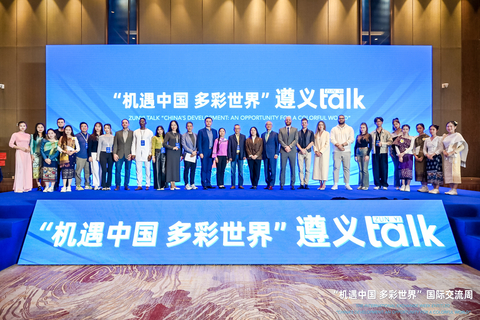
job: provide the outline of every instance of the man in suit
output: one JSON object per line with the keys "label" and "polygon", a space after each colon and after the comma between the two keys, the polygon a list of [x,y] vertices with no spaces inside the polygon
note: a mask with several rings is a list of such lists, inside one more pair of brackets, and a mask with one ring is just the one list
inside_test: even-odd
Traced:
{"label": "man in suit", "polygon": [[205,119],[205,128],[199,130],[198,135],[198,149],[199,155],[201,159],[201,182],[204,190],[216,188],[211,185],[211,174],[213,163],[212,152],[215,139],[218,137],[216,130],[211,127],[213,120],[210,116]]}
{"label": "man in suit", "polygon": [[116,186],[115,191],[120,190],[121,180],[121,172],[124,163],[125,165],[125,169],[124,186],[125,190],[129,190],[130,170],[131,166],[132,154],[133,130],[129,130],[129,121],[126,119],[122,119],[122,130],[116,132],[114,139],[113,153],[114,161],[116,162],[115,169],[115,182]]}
{"label": "man in suit", "polygon": [[285,183],[285,175],[287,160],[289,161],[290,167],[291,178],[290,182],[291,186],[291,190],[294,190],[295,178],[296,147],[298,140],[298,130],[291,126],[292,121],[290,116],[287,116],[285,119],[286,126],[279,130],[279,137],[278,139],[281,146],[280,150],[281,158],[280,190],[282,190]]}
{"label": "man in suit", "polygon": [[243,190],[243,161],[246,160],[245,146],[246,136],[240,133],[241,129],[240,125],[236,124],[234,127],[235,134],[229,136],[228,140],[228,144],[227,157],[231,164],[231,189],[235,189],[236,181],[236,171],[238,167],[238,182],[239,180],[238,188]]}
{"label": "man in suit", "polygon": [[272,130],[273,125],[271,121],[267,121],[265,127],[267,131],[261,135],[264,144],[263,149],[264,170],[265,180],[268,185],[264,189],[272,190],[275,183],[276,178],[276,174],[277,162],[279,151],[279,145],[278,134]]}

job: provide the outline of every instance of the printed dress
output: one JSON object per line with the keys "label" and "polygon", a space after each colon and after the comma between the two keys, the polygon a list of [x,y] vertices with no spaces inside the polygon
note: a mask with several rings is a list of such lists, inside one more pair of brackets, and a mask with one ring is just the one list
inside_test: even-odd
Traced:
{"label": "printed dress", "polygon": [[425,140],[424,147],[424,154],[434,154],[432,160],[426,158],[426,165],[427,183],[435,185],[443,185],[443,179],[442,156],[443,146],[442,141],[442,137],[437,136],[433,138],[434,139],[429,138]]}
{"label": "printed dress", "polygon": [[447,157],[444,156],[443,163],[443,170],[445,179],[445,183],[449,184],[450,183],[458,184],[461,183],[461,166],[466,167],[466,160],[468,152],[468,145],[460,133],[455,133],[450,135],[445,134],[443,137],[443,145],[444,149],[448,152],[453,152],[453,154]]}
{"label": "printed dress", "polygon": [[[58,141],[50,141],[46,139],[43,139],[40,150],[41,150],[41,154],[43,159],[42,173],[42,180],[45,182],[57,182],[58,166],[58,157],[60,153],[57,149],[58,145]],[[45,160],[50,158],[51,162],[49,165]]]}
{"label": "printed dress", "polygon": [[42,158],[40,149],[43,138],[39,136],[35,139],[33,134],[31,135],[30,144],[30,152],[33,157],[32,169],[33,179],[37,179],[41,178]]}
{"label": "printed dress", "polygon": [[[62,179],[72,179],[75,173],[76,153],[69,155],[66,153],[61,152],[60,157],[60,167],[62,171]],[[63,148],[65,150],[79,150],[78,140],[74,137],[68,139],[66,145],[59,146],[59,148]]]}
{"label": "printed dress", "polygon": [[410,153],[413,147],[413,141],[412,137],[406,138],[402,136],[398,136],[394,143],[396,147],[398,155],[405,152],[403,156],[403,162],[399,162],[398,168],[399,170],[399,178],[401,179],[412,180],[413,176],[413,154]]}

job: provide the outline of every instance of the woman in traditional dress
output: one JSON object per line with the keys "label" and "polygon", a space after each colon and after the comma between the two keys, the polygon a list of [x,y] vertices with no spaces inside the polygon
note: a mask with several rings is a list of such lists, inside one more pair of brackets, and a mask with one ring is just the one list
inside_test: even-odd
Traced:
{"label": "woman in traditional dress", "polygon": [[428,192],[427,180],[426,171],[426,159],[423,153],[425,141],[430,137],[424,132],[425,128],[424,123],[420,123],[415,126],[418,134],[414,141],[414,146],[415,168],[415,181],[421,182],[422,186],[421,188],[416,191],[423,192]]}
{"label": "woman in traditional dress", "polygon": [[450,195],[457,195],[457,188],[461,181],[461,166],[465,167],[468,151],[468,145],[461,134],[456,132],[456,130],[458,123],[455,121],[449,121],[446,126],[447,134],[444,134],[442,140],[444,149],[443,152],[444,159],[443,160],[443,171],[446,184],[450,184],[450,190],[444,193]]}
{"label": "woman in traditional dress", "polygon": [[167,187],[166,176],[166,156],[165,149],[163,146],[165,136],[165,132],[163,126],[157,126],[156,130],[156,134],[152,138],[152,160],[154,164],[153,166],[154,180],[154,187],[156,190],[163,191]]}
{"label": "woman in traditional dress", "polygon": [[15,158],[15,176],[13,188],[14,192],[21,193],[31,191],[32,187],[32,163],[30,153],[30,142],[31,136],[25,132],[27,127],[26,122],[20,121],[18,124],[19,132],[13,133],[9,142],[9,146],[14,149],[16,149]]}
{"label": "woman in traditional dress", "polygon": [[172,120],[169,125],[169,130],[166,135],[163,144],[166,150],[166,182],[170,181],[170,190],[179,190],[180,188],[176,187],[175,182],[180,182],[180,174],[181,148],[181,137],[178,124],[176,120]]}
{"label": "woman in traditional dress", "polygon": [[58,147],[58,142],[56,139],[56,132],[52,129],[48,129],[46,138],[42,140],[40,148],[41,155],[43,159],[42,172],[42,181],[45,185],[43,192],[53,192],[57,180],[58,168],[58,158],[59,154]]}
{"label": "woman in traditional dress", "polygon": [[40,181],[41,179],[42,166],[41,145],[42,141],[46,138],[45,127],[43,123],[37,123],[35,127],[35,132],[31,135],[30,144],[30,150],[33,170],[32,171],[33,175],[33,179],[35,179],[37,184],[37,191],[43,191],[42,186]]}
{"label": "woman in traditional dress", "polygon": [[325,190],[326,186],[326,182],[328,179],[328,175],[330,155],[330,135],[328,131],[326,131],[326,124],[322,121],[318,121],[316,131],[314,139],[314,151],[315,155],[313,173],[313,180],[319,180],[320,184],[318,190]]}
{"label": "woman in traditional dress", "polygon": [[359,183],[358,190],[368,190],[369,184],[369,174],[368,170],[369,160],[369,156],[372,149],[372,138],[368,131],[368,127],[366,123],[361,123],[360,128],[360,134],[356,137],[356,141],[354,149],[355,161],[357,161],[359,168]]}
{"label": "woman in traditional dress", "polygon": [[442,137],[437,136],[439,126],[433,124],[429,127],[429,131],[432,136],[425,140],[424,148],[423,152],[426,158],[426,163],[427,183],[431,184],[435,188],[428,192],[434,194],[439,194],[439,186],[444,184],[443,183],[442,155],[443,149]]}
{"label": "woman in traditional dress", "polygon": [[[390,155],[392,159],[393,165],[394,163],[394,185],[397,191],[400,189],[400,177],[399,162],[399,158],[396,152],[396,150],[395,145],[391,145],[390,148]],[[392,136],[392,140],[395,141],[397,137],[401,136],[402,134],[402,130],[400,122],[398,118],[393,118],[392,123],[393,128],[391,136]]]}
{"label": "woman in traditional dress", "polygon": [[75,136],[74,137],[73,129],[70,125],[66,125],[64,129],[63,135],[60,137],[57,148],[60,153],[60,165],[62,176],[63,182],[63,186],[60,192],[71,192],[71,183],[75,173],[76,154],[80,151],[79,143]]}
{"label": "woman in traditional dress", "polygon": [[407,124],[402,126],[402,135],[398,136],[394,143],[395,150],[398,157],[399,165],[398,167],[399,171],[399,175],[401,183],[400,191],[410,192],[410,183],[413,177],[413,151],[414,141],[413,137],[409,136],[410,126]]}

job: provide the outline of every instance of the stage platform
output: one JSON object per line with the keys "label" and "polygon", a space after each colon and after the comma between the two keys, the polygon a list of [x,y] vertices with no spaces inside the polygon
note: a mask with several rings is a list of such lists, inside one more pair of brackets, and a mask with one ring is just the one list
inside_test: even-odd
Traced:
{"label": "stage platform", "polygon": [[480,315],[480,272],[465,265],[360,265],[352,266],[292,265],[230,266],[226,265],[204,266],[143,266],[139,265],[121,266],[20,266],[16,265],[0,272],[0,315],[2,319],[140,319],[144,320],[167,319],[333,319],[478,319]]}

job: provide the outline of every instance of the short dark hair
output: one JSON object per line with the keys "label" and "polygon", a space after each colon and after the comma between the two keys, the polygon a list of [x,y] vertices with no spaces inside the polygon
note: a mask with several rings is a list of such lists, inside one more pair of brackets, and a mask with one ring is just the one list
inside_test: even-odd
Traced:
{"label": "short dark hair", "polygon": [[186,127],[189,125],[187,124],[192,124],[193,127],[193,122],[189,121],[186,123]]}
{"label": "short dark hair", "polygon": [[80,130],[81,128],[81,127],[84,123],[87,127],[88,129],[88,124],[85,122],[81,122],[79,126]]}
{"label": "short dark hair", "polygon": [[124,119],[123,118],[121,122],[122,124],[124,120],[128,122],[126,123],[129,123],[129,120],[125,118]]}
{"label": "short dark hair", "polygon": [[419,123],[416,125],[416,127],[421,126],[424,130],[425,128],[425,127],[423,123]]}
{"label": "short dark hair", "polygon": [[204,120],[205,124],[207,119],[208,119],[212,120],[213,123],[213,120],[211,117],[206,117]]}
{"label": "short dark hair", "polygon": [[60,117],[60,118],[57,119],[57,123],[59,120],[63,120],[65,123],[65,119]]}
{"label": "short dark hair", "polygon": [[378,120],[382,121],[380,122],[384,122],[384,121],[383,117],[375,117],[374,122],[375,124],[377,121]]}
{"label": "short dark hair", "polygon": [[237,126],[241,127],[240,126],[239,124],[235,124],[234,127],[234,131],[235,129],[236,125]]}
{"label": "short dark hair", "polygon": [[146,121],[144,122],[147,123],[147,121],[145,117],[142,117],[139,119],[139,123],[142,119]]}
{"label": "short dark hair", "polygon": [[304,120],[307,121],[308,124],[308,119],[304,117],[304,118],[301,119],[302,123]]}

